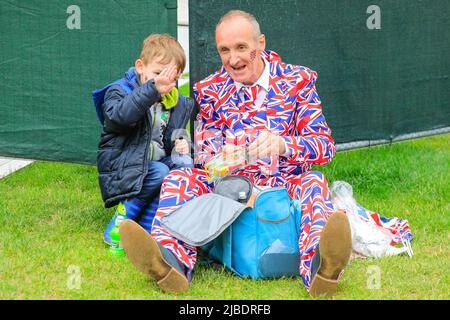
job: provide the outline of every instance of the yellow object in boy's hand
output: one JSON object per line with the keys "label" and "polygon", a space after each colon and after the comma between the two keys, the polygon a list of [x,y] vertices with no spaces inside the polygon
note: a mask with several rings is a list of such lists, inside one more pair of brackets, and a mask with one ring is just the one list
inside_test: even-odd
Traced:
{"label": "yellow object in boy's hand", "polygon": [[163,96],[161,101],[165,107],[166,109],[170,109],[174,107],[178,102],[178,90],[177,88],[173,88],[170,92]]}

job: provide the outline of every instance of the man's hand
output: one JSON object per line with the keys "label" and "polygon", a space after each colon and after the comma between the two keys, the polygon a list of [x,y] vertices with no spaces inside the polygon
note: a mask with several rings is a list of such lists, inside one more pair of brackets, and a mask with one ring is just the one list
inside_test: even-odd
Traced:
{"label": "man's hand", "polygon": [[176,65],[172,65],[167,68],[166,68],[158,75],[154,78],[156,88],[160,94],[162,96],[164,96],[168,93],[175,87],[178,74],[178,71]]}
{"label": "man's hand", "polygon": [[179,139],[175,140],[175,151],[182,155],[190,153],[189,152],[189,145],[187,141],[188,140],[182,139]]}
{"label": "man's hand", "polygon": [[256,158],[258,159],[274,155],[282,155],[286,153],[286,147],[283,139],[279,136],[272,133],[268,131],[263,131],[251,144],[248,149],[249,156],[252,158]]}
{"label": "man's hand", "polygon": [[226,144],[222,149],[222,158],[225,159],[230,160],[234,160],[239,158],[243,156],[244,148],[243,146],[239,146],[231,144]]}

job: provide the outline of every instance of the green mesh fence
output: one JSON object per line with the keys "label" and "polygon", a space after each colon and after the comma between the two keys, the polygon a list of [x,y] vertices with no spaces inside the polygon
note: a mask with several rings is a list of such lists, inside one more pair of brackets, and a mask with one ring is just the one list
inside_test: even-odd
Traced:
{"label": "green mesh fence", "polygon": [[91,98],[91,92],[121,77],[139,55],[143,39],[151,33],[168,33],[176,36],[177,16],[177,0],[171,0],[100,0],[96,1],[78,0],[14,1],[0,1],[0,73],[2,77],[0,84],[0,155],[27,158],[86,163],[95,163],[100,127]]}
{"label": "green mesh fence", "polygon": [[261,30],[266,36],[267,48],[280,54],[285,62],[307,66],[318,72],[317,89],[322,101],[323,111],[333,132],[333,137],[342,149],[449,131],[450,125],[450,38],[448,34],[450,29],[450,2],[446,0],[407,1],[403,0],[390,1],[344,0],[297,1],[289,0],[270,1],[260,0],[216,0],[212,1],[190,0],[190,68],[191,84],[220,68],[221,63],[215,47],[214,32],[216,23],[223,14],[232,9],[241,9],[254,14],[260,23]]}

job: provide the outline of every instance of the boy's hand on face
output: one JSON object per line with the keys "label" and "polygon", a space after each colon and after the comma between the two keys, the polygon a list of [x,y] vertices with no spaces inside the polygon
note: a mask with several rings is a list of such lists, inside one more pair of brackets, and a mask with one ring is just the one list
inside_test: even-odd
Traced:
{"label": "boy's hand on face", "polygon": [[175,87],[178,74],[178,71],[176,65],[172,65],[162,70],[162,72],[154,78],[156,88],[160,94],[162,96],[164,96],[168,93]]}
{"label": "boy's hand on face", "polygon": [[182,139],[177,139],[175,142],[175,151],[182,155],[190,153],[189,152],[189,145],[187,141],[188,140]]}

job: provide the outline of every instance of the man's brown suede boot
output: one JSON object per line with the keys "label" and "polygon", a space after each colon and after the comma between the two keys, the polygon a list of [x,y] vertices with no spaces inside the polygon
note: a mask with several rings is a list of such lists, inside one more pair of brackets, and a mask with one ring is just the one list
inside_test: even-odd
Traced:
{"label": "man's brown suede boot", "polygon": [[[312,274],[312,280],[309,293],[314,297],[321,296],[331,296],[335,294],[338,281],[343,271],[349,260],[351,254],[352,248],[351,231],[349,221],[345,213],[341,211],[337,211],[332,214],[328,220],[321,234],[319,242],[318,250],[313,258],[311,270]],[[316,259],[318,266],[317,271],[313,270]]]}
{"label": "man's brown suede boot", "polygon": [[149,233],[133,220],[126,220],[121,223],[119,228],[120,238],[127,257],[137,269],[155,279],[160,288],[165,292],[186,292],[189,288],[189,283],[183,271],[183,267],[174,255],[170,251],[158,244],[156,240],[151,237]]}

